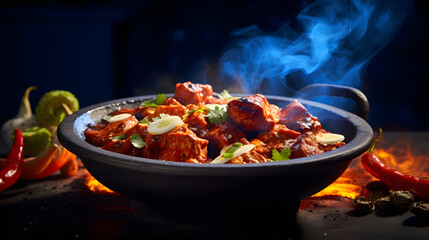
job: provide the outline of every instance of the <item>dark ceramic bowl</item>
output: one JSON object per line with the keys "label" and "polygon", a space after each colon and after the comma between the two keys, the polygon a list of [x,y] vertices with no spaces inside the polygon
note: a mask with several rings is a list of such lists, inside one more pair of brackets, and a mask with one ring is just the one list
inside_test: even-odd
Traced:
{"label": "dark ceramic bowl", "polygon": [[[220,165],[198,164],[163,161],[129,156],[112,152],[98,148],[86,142],[83,132],[88,125],[99,122],[104,115],[116,109],[137,107],[142,101],[154,98],[154,95],[115,100],[101,103],[81,109],[66,118],[60,125],[58,129],[58,136],[62,145],[81,158],[84,165],[91,174],[100,182],[117,193],[139,201],[148,209],[153,212],[161,213],[170,217],[175,216],[179,217],[190,216],[195,220],[194,214],[207,216],[209,212],[219,215],[234,212],[238,206],[248,209],[253,209],[270,206],[285,206],[291,203],[299,203],[301,199],[311,196],[329,185],[342,175],[352,160],[366,151],[370,144],[373,136],[373,131],[365,120],[349,112],[323,104],[305,100],[299,100],[313,115],[318,117],[324,129],[333,132],[343,134],[347,144],[335,150],[308,157],[279,162],[239,165],[228,164]],[[282,107],[291,102],[293,98],[266,95],[269,102]]]}

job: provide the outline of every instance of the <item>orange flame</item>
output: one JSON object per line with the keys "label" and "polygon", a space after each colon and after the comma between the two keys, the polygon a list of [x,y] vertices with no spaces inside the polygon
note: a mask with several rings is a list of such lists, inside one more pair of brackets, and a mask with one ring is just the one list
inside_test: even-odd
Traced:
{"label": "orange flame", "polygon": [[407,140],[408,139],[400,139],[394,144],[386,149],[375,149],[374,152],[383,162],[387,167],[395,169],[404,174],[413,176],[421,178],[429,178],[429,157],[422,154],[413,149]]}
{"label": "orange flame", "polygon": [[360,158],[356,158],[358,159],[353,160],[348,169],[344,172],[342,176],[333,183],[326,188],[319,192],[313,195],[312,197],[319,197],[331,195],[347,197],[348,198],[355,198],[359,196],[363,195],[365,188],[366,183],[376,179],[370,175],[363,167],[360,162]]}
{"label": "orange flame", "polygon": [[97,180],[86,170],[86,179],[85,183],[89,190],[93,192],[100,193],[116,193],[102,184]]}
{"label": "orange flame", "polygon": [[[374,152],[387,167],[394,169],[404,174],[422,178],[429,178],[429,157],[419,153],[410,146],[410,141],[404,138],[398,140],[392,145],[387,147],[383,147],[381,142],[374,150]],[[355,198],[364,194],[365,186],[369,181],[378,180],[368,173],[364,168],[360,162],[360,157],[354,160],[353,160],[349,167],[340,178],[339,178],[332,184],[318,193],[317,193],[311,197],[319,197],[331,195],[335,195],[350,198]]]}
{"label": "orange flame", "polygon": [[[378,156],[385,165],[406,174],[418,177],[429,178],[429,156],[427,156],[420,154],[414,150],[406,139],[401,139],[389,147],[384,148],[380,145],[374,149],[374,153]],[[313,195],[312,197],[319,197],[332,195],[350,198],[355,198],[364,194],[365,186],[369,181],[378,180],[366,171],[360,162],[360,156],[359,158],[354,159],[342,176],[329,186],[321,191]],[[86,184],[90,191],[100,193],[115,193],[115,192],[106,187],[96,180],[90,173],[86,171],[87,175],[86,180]]]}

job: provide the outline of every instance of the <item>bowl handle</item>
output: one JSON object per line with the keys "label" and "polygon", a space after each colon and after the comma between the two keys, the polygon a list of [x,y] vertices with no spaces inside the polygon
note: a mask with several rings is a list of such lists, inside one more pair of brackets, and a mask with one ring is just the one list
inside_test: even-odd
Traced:
{"label": "bowl handle", "polygon": [[311,84],[302,88],[298,91],[297,96],[303,99],[307,99],[308,100],[314,97],[321,96],[335,96],[349,98],[353,100],[356,104],[356,114],[363,119],[367,121],[369,114],[369,104],[367,99],[365,95],[359,90],[355,88],[351,87],[332,84]]}

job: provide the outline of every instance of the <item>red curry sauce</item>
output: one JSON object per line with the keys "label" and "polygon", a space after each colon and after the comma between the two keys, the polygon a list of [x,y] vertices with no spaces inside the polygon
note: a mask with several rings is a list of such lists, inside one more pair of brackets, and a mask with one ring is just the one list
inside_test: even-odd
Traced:
{"label": "red curry sauce", "polygon": [[[316,139],[316,135],[324,132],[317,117],[311,115],[299,101],[295,100],[286,106],[281,108],[269,103],[263,95],[257,94],[240,98],[224,99],[213,96],[212,86],[207,84],[196,84],[189,82],[176,84],[174,97],[169,98],[162,104],[155,107],[142,106],[132,109],[122,109],[109,113],[110,116],[127,113],[131,116],[119,121],[111,122],[103,120],[95,125],[88,127],[84,132],[87,142],[103,149],[133,156],[170,161],[198,163],[209,163],[220,154],[221,149],[236,142],[256,145],[253,149],[248,152],[227,161],[227,164],[259,163],[272,161],[273,148],[280,152],[285,148],[289,148],[291,152],[289,159],[309,156],[332,150],[344,145],[344,141],[333,144],[321,144]],[[182,118],[184,124],[162,134],[154,135],[148,133],[148,124],[139,123],[142,119],[151,120],[166,114],[173,116],[178,116]],[[217,124],[210,121],[208,114],[207,104],[226,104],[227,120]],[[136,134],[140,135],[146,146],[138,148],[133,145],[130,137]]]}

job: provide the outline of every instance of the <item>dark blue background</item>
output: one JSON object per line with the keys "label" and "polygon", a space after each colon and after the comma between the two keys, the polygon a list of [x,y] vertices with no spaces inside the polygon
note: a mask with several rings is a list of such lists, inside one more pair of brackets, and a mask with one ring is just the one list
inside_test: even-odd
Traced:
{"label": "dark blue background", "polygon": [[[111,99],[162,92],[173,92],[175,82],[202,80],[196,76],[203,69],[210,70],[224,52],[232,46],[235,40],[230,31],[254,24],[267,31],[275,31],[286,21],[293,21],[300,10],[313,1],[176,1],[172,0],[132,1],[104,1],[100,0],[86,1],[3,1],[0,5],[0,124],[17,114],[21,97],[26,87],[33,85],[39,88],[30,94],[33,107],[44,92],[55,89],[63,89],[73,92],[78,98],[82,107]],[[429,130],[429,100],[428,9],[422,1],[414,1],[414,8],[391,43],[372,59],[365,72],[362,90],[368,97],[371,108],[369,122],[374,129],[380,127],[386,130]],[[218,85],[214,90],[221,91],[226,86]]]}

